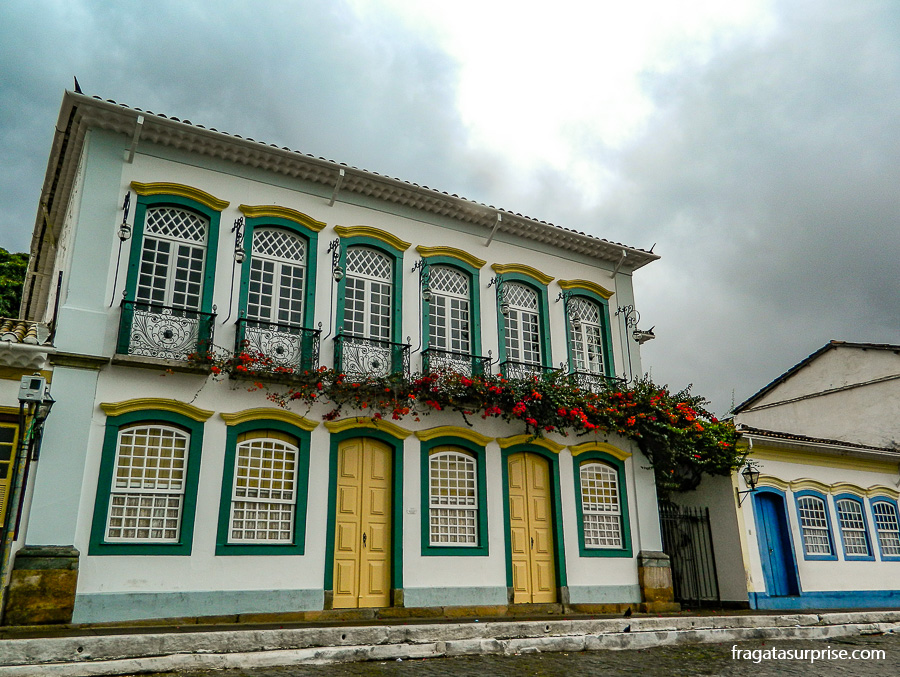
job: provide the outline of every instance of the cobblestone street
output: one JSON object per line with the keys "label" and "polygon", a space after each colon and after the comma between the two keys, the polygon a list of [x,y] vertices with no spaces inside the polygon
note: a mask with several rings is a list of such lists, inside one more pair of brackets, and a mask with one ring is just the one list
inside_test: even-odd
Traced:
{"label": "cobblestone street", "polygon": [[693,675],[752,675],[756,677],[795,675],[815,675],[822,677],[837,675],[887,676],[900,674],[900,634],[837,638],[819,641],[746,641],[736,645],[741,651],[802,649],[821,650],[884,650],[885,660],[820,660],[814,661],[744,660],[732,658],[732,644],[707,644],[637,650],[572,653],[539,653],[515,656],[483,656],[287,667],[250,670],[205,671],[178,673],[180,677],[329,677],[337,675],[351,677],[388,676],[393,677],[433,677],[483,675],[502,677],[552,677],[568,675],[630,675],[675,677]]}

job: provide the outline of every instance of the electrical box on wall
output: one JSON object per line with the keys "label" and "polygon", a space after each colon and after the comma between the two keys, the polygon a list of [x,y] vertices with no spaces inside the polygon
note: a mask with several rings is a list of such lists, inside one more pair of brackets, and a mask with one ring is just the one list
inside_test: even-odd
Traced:
{"label": "electrical box on wall", "polygon": [[43,399],[45,390],[46,382],[44,377],[36,375],[24,376],[21,379],[18,400],[21,402],[33,402],[40,403]]}

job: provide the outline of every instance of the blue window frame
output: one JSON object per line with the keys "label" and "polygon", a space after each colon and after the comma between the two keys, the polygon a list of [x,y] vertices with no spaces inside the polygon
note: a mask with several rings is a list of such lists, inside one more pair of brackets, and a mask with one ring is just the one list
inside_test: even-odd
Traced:
{"label": "blue window frame", "polygon": [[870,501],[881,558],[884,561],[900,561],[900,516],[898,516],[898,505],[896,500],[885,497],[876,497]]}
{"label": "blue window frame", "polygon": [[828,503],[825,494],[812,490],[803,490],[794,494],[796,507],[802,536],[803,551],[805,560],[837,560],[837,556],[832,533]]}
{"label": "blue window frame", "polygon": [[850,561],[871,561],[875,559],[871,545],[868,529],[867,519],[864,504],[861,498],[852,494],[841,494],[834,497],[844,556],[844,559]]}

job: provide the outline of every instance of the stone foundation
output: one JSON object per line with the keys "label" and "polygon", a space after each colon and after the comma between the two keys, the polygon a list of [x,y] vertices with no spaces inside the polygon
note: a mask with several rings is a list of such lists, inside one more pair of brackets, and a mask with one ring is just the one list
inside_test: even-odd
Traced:
{"label": "stone foundation", "polygon": [[63,624],[71,622],[74,608],[78,571],[79,551],[72,546],[26,546],[17,553],[12,572],[4,620],[5,625],[24,625]]}
{"label": "stone foundation", "polygon": [[638,577],[643,602],[640,606],[641,611],[651,613],[674,612],[680,611],[680,605],[674,602],[673,584],[669,556],[661,551],[641,551],[638,556]]}

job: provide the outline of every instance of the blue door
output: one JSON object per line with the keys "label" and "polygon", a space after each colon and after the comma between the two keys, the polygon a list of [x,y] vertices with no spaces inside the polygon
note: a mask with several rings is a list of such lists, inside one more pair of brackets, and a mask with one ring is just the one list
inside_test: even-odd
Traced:
{"label": "blue door", "polygon": [[793,552],[787,523],[784,498],[777,493],[765,491],[757,493],[754,497],[754,502],[758,543],[766,588],[768,596],[782,596],[799,595],[799,590]]}

